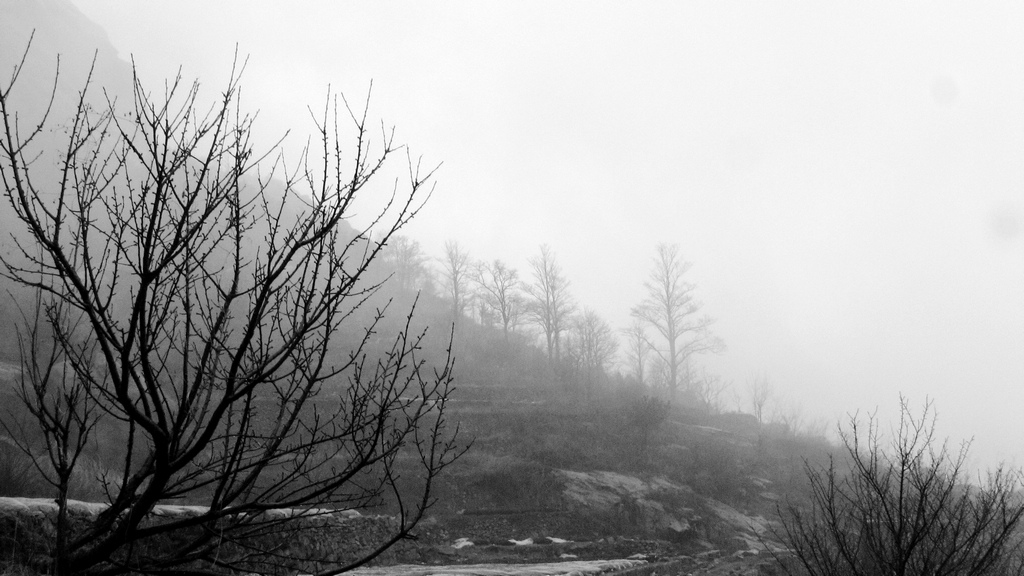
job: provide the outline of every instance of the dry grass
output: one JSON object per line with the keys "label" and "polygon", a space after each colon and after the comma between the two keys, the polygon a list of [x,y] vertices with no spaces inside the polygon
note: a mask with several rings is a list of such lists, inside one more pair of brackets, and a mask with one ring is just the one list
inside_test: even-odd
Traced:
{"label": "dry grass", "polygon": [[26,566],[18,564],[0,564],[0,576],[39,576],[40,573]]}

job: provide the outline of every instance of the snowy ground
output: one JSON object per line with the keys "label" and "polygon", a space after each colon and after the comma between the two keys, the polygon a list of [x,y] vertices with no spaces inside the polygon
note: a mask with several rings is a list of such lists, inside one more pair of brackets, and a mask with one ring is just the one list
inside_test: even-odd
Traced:
{"label": "snowy ground", "polygon": [[[39,498],[7,497],[0,497],[0,511],[10,511],[22,514],[35,515],[54,514],[58,511],[55,499]],[[361,515],[357,511],[348,510],[311,509],[307,510],[274,509],[264,512],[270,517],[287,516],[299,516],[349,518]],[[209,508],[202,506],[174,505],[158,505],[153,508],[152,515],[171,517],[178,516],[197,516],[206,512]],[[97,503],[74,500],[68,500],[68,508],[71,513],[89,516],[96,516],[109,506],[105,503]]]}

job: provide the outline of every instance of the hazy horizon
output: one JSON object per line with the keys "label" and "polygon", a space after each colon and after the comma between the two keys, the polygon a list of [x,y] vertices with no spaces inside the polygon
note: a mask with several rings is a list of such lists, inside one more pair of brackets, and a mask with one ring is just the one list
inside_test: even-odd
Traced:
{"label": "hazy horizon", "polygon": [[617,329],[627,327],[630,308],[640,301],[657,243],[677,244],[693,266],[689,275],[728,350],[699,360],[743,392],[748,378],[763,373],[771,379],[783,405],[800,404],[806,417],[834,420],[857,409],[893,418],[901,392],[917,407],[930,397],[938,410],[940,432],[957,440],[975,437],[975,461],[1024,464],[1024,429],[1017,420],[1024,405],[1024,42],[1024,7],[1009,3],[934,7],[882,4],[840,6],[811,3],[509,3],[385,4],[161,1],[130,5],[112,0],[73,1],[78,9],[102,27],[125,61],[131,57],[149,79],[181,73],[214,94],[226,80],[236,49],[250,60],[243,81],[243,106],[260,110],[260,132],[267,140],[292,128],[286,147],[300,147],[310,129],[308,106],[321,107],[328,86],[361,103],[372,80],[371,116],[383,118],[426,164],[443,163],[434,197],[406,233],[438,257],[446,239],[457,239],[476,259],[503,259],[528,274],[527,260],[545,243],[554,250],[581,305],[595,309]]}

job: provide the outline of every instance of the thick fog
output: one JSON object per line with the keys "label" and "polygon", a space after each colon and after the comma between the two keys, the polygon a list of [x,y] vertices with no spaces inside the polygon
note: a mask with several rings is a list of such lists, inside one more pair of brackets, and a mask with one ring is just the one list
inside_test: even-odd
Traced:
{"label": "thick fog", "polygon": [[754,375],[766,374],[775,387],[778,410],[802,408],[805,418],[835,421],[847,412],[875,410],[886,419],[895,414],[901,391],[915,404],[934,399],[941,432],[957,439],[975,437],[975,461],[988,465],[1002,459],[1024,464],[1024,50],[1024,6],[1014,3],[856,3],[793,2],[527,3],[145,2],[77,0],[78,9],[102,26],[125,59],[132,55],[144,77],[197,76],[212,95],[227,78],[235,51],[249,59],[243,80],[243,105],[260,109],[259,131],[267,141],[291,128],[286,147],[299,147],[312,127],[306,106],[322,107],[328,86],[361,103],[372,80],[371,115],[382,118],[425,164],[442,163],[435,195],[407,233],[438,257],[446,240],[457,239],[476,259],[503,259],[527,274],[527,261],[544,242],[557,254],[579,303],[594,309],[616,328],[626,328],[658,243],[673,243],[693,265],[688,274],[728,349],[698,361],[734,383],[725,405],[745,404],[746,384]]}

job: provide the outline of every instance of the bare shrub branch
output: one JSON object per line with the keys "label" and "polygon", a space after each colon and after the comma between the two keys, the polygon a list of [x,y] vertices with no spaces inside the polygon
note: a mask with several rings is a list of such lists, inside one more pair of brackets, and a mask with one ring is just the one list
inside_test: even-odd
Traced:
{"label": "bare shrub branch", "polygon": [[788,574],[835,575],[860,575],[897,574],[930,576],[1020,574],[1020,536],[1018,532],[1024,512],[1019,472],[1000,468],[977,480],[967,471],[968,444],[955,448],[935,437],[934,412],[927,402],[918,417],[913,414],[905,399],[901,399],[901,417],[897,428],[886,440],[874,415],[864,421],[853,415],[846,430],[841,431],[845,461],[832,460],[826,468],[806,466],[811,492],[808,504],[791,503],[779,511],[783,522],[774,534],[791,550],[792,558],[780,558]]}

